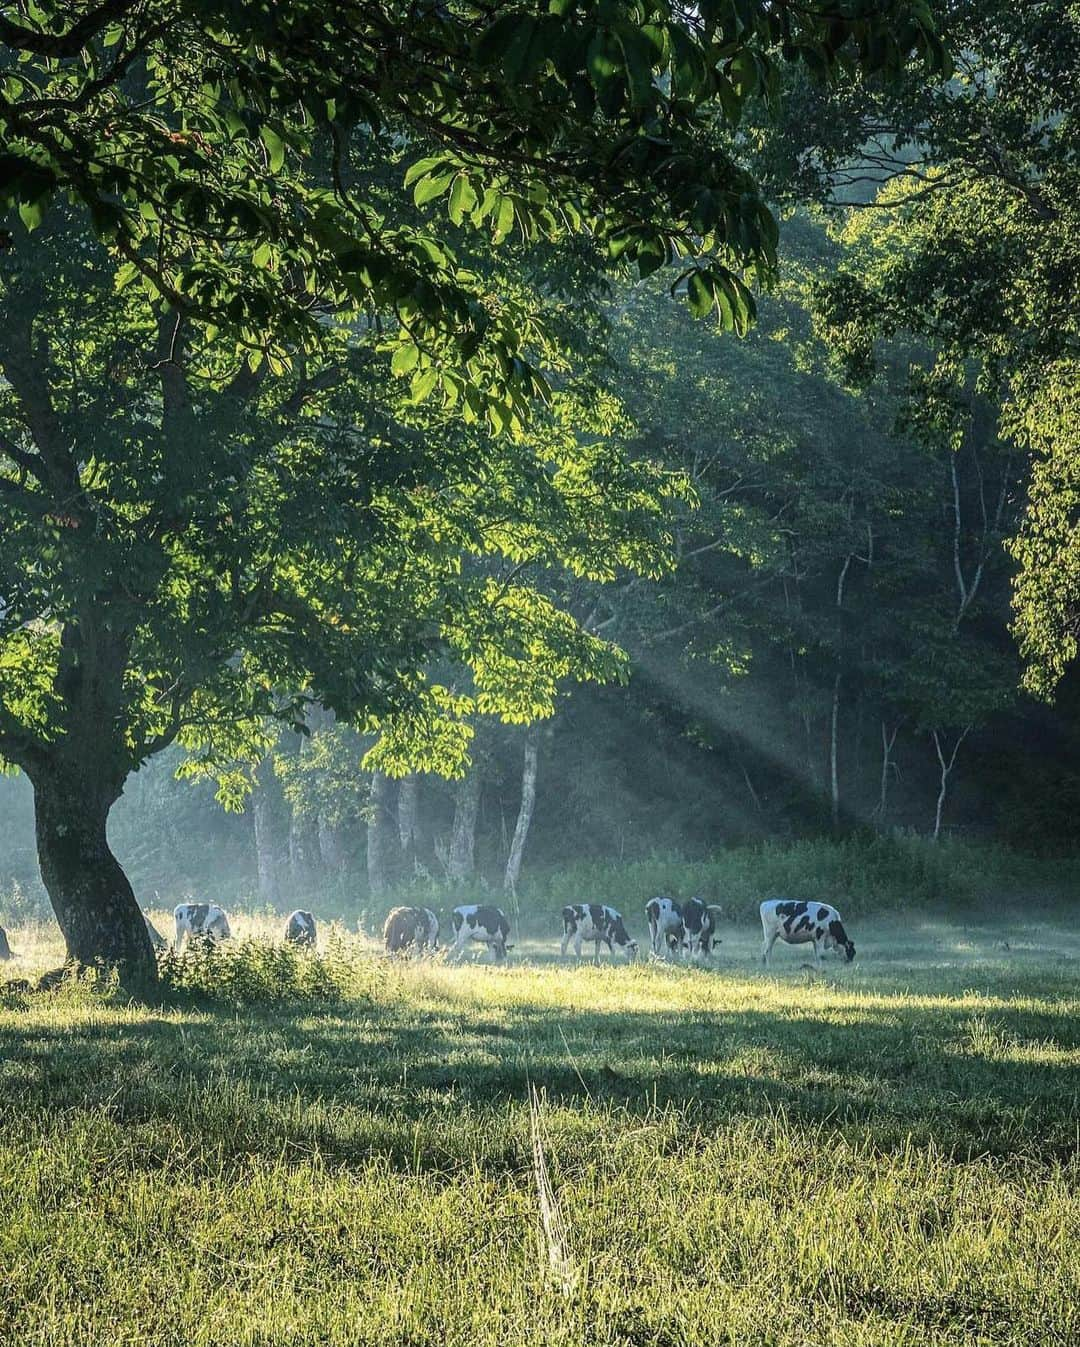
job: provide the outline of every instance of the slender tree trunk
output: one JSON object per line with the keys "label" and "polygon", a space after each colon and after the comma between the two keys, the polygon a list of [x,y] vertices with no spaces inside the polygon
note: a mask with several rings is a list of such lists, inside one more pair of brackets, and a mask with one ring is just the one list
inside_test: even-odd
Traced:
{"label": "slender tree trunk", "polygon": [[277,907],[280,902],[280,873],[284,858],[281,834],[283,820],[279,806],[280,789],[269,759],[265,759],[258,768],[255,787],[251,801],[259,902],[270,907]]}
{"label": "slender tree trunk", "polygon": [[33,774],[37,850],[42,879],[65,939],[68,959],[87,965],[105,965],[116,969],[124,987],[134,991],[151,989],[157,980],[156,963],[145,920],[128,880],[107,842],[107,817],[117,794],[101,788],[94,770],[80,770],[67,765],[61,769],[42,769]]}
{"label": "slender tree trunk", "polygon": [[970,724],[960,731],[947,759],[944,751],[940,732],[936,728],[931,735],[940,765],[940,784],[936,807],[933,840],[938,841],[940,834],[944,807],[946,800],[948,780],[954,767],[959,749],[971,728]]}
{"label": "slender tree trunk", "polygon": [[535,805],[537,777],[539,740],[535,728],[526,732],[522,776],[521,799],[515,828],[509,850],[504,880],[504,892],[515,896],[524,853]]}
{"label": "slender tree trunk", "polygon": [[891,758],[892,750],[896,740],[900,722],[893,726],[890,733],[884,720],[880,724],[882,747],[879,801],[876,811],[879,827],[883,828],[885,824],[890,770],[895,770]]}
{"label": "slender tree trunk", "polygon": [[411,875],[415,871],[418,848],[419,804],[420,779],[418,774],[411,773],[400,781],[398,791],[397,821],[400,847],[406,872]]}
{"label": "slender tree trunk", "polygon": [[482,778],[479,764],[475,763],[457,786],[452,832],[447,861],[447,876],[452,883],[459,883],[471,879],[475,872],[475,838],[482,787]]}
{"label": "slender tree trunk", "polygon": [[377,771],[372,774],[369,796],[367,826],[367,874],[370,893],[377,898],[384,896],[390,889],[393,823],[391,811],[392,805],[392,783],[384,773]]}
{"label": "slender tree trunk", "polygon": [[840,809],[840,796],[838,770],[838,733],[841,675],[837,674],[835,678],[832,703],[830,737],[830,791],[832,827],[835,831],[839,827]]}

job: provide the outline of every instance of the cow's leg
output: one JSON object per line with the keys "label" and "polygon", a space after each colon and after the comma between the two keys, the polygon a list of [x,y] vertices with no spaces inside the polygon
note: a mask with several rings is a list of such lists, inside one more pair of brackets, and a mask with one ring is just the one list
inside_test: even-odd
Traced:
{"label": "cow's leg", "polygon": [[821,941],[816,934],[813,941],[816,965],[820,970],[822,964],[822,954]]}
{"label": "cow's leg", "polygon": [[448,962],[460,962],[468,937],[466,926],[464,924],[455,937],[454,941],[449,950],[448,957]]}
{"label": "cow's leg", "polygon": [[600,962],[600,952],[602,941],[602,937],[598,936],[594,936],[594,958],[593,960],[594,966],[598,966]]}
{"label": "cow's leg", "polygon": [[659,932],[657,924],[650,920],[650,946],[653,957],[659,957],[660,952],[659,948],[658,939]]}
{"label": "cow's leg", "polygon": [[583,934],[580,926],[575,933],[575,952],[576,958],[579,962],[582,957],[582,952]]}
{"label": "cow's leg", "polygon": [[763,945],[762,960],[764,966],[768,967],[772,949],[778,937],[778,931],[774,930],[764,935]]}
{"label": "cow's leg", "polygon": [[561,944],[561,955],[564,959],[566,956],[570,940],[573,933],[569,927],[564,926],[564,932]]}

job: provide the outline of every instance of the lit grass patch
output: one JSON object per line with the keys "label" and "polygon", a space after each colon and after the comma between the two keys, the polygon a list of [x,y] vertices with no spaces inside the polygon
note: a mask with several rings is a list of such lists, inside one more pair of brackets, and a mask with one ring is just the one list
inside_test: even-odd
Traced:
{"label": "lit grass patch", "polygon": [[[384,963],[351,943],[344,955],[372,975],[358,996],[342,983],[331,998],[274,993],[222,995],[211,983],[163,1008],[132,1007],[84,988],[0,1002],[0,1341],[41,1346],[163,1343],[201,1347],[386,1344],[479,1347],[530,1342],[665,1347],[692,1343],[880,1347],[914,1344],[1071,1347],[1080,1337],[1080,1162],[1077,1158],[1079,1015],[1074,947],[1065,926],[1029,929],[1029,952],[1001,951],[1003,926],[926,929],[876,926],[857,965],[811,976],[794,955],[765,975],[755,964],[754,933],[733,925],[715,969],[563,965],[537,944],[533,960],[507,966]],[[556,1221],[558,1258],[547,1252],[536,1153],[538,1135]],[[231,958],[256,960],[240,940]]]}

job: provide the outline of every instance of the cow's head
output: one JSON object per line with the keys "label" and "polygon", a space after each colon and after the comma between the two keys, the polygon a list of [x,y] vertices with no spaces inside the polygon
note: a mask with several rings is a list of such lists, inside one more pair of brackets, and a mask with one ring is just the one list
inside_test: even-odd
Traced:
{"label": "cow's head", "polygon": [[847,936],[846,931],[841,921],[835,920],[829,923],[829,933],[837,949],[841,949],[845,952],[846,961],[850,963],[854,959],[856,952],[855,944]]}

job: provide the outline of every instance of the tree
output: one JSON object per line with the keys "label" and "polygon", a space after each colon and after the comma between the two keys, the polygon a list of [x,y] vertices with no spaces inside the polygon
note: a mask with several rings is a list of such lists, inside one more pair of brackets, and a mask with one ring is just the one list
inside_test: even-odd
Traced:
{"label": "tree", "polygon": [[[33,781],[42,872],[73,959],[114,963],[132,984],[153,980],[153,958],[130,886],[107,846],[106,819],[131,770],[179,738],[210,771],[249,751],[268,716],[300,725],[311,694],[341,717],[384,727],[380,767],[458,763],[473,709],[521,721],[549,711],[560,678],[614,673],[615,655],[515,577],[519,567],[549,561],[601,578],[624,566],[649,571],[665,564],[659,516],[672,480],[580,436],[605,419],[586,391],[552,389],[552,374],[567,375],[565,346],[526,270],[477,266],[461,228],[563,245],[570,260],[634,263],[643,276],[680,256],[690,308],[744,331],[754,311],[746,269],[766,275],[775,261],[776,226],[747,173],[712,135],[717,118],[732,129],[750,98],[773,95],[777,55],[835,74],[851,62],[894,71],[916,50],[938,67],[942,57],[924,5],[899,1],[844,18],[829,6],[717,5],[672,12],[665,3],[527,4],[502,9],[366,3],[103,0],[76,5],[47,0],[18,18],[0,17],[7,53],[0,141],[4,235],[0,488],[9,522],[0,539],[0,751]],[[469,665],[476,688],[467,694],[425,682],[422,671],[437,654]],[[385,355],[410,394],[379,396]],[[552,405],[538,432],[525,431],[530,398]],[[242,789],[238,768],[221,777],[226,799]],[[444,198],[446,220],[431,226],[422,212]]]}
{"label": "tree", "polygon": [[70,193],[84,208],[95,230],[178,313],[202,315],[285,361],[284,333],[316,339],[325,309],[394,310],[423,370],[453,365],[480,401],[511,407],[536,385],[513,320],[529,317],[510,308],[493,315],[483,289],[433,229],[387,217],[352,176],[352,160],[378,158],[395,137],[426,153],[405,176],[419,206],[445,196],[454,225],[467,219],[503,238],[516,229],[531,239],[585,232],[607,251],[649,273],[675,257],[698,254],[708,261],[689,287],[691,305],[744,325],[753,303],[738,271],[774,259],[775,226],[746,171],[716,143],[716,121],[734,129],[748,101],[776,101],[778,68],[793,61],[829,78],[852,66],[895,73],[917,51],[932,70],[946,63],[923,0],[895,0],[839,13],[832,4],[710,3],[682,10],[665,0],[525,0],[513,5],[372,4],[367,0],[258,0],[241,6],[224,0],[90,0],[42,0],[28,16],[0,18],[0,38],[9,52],[0,150],[4,155],[6,201],[33,228],[53,198]]}
{"label": "tree", "polygon": [[820,190],[854,214],[845,231],[852,259],[821,291],[821,308],[837,347],[845,351],[852,373],[872,377],[884,341],[901,332],[917,340],[912,414],[941,426],[943,409],[976,393],[996,405],[999,435],[1034,458],[1033,486],[1024,523],[1012,549],[1020,565],[1015,592],[1015,628],[1027,665],[1024,683],[1040,696],[1050,697],[1076,650],[1073,633],[1080,597],[1068,539],[1077,519],[1072,491],[1080,338],[1080,154],[1080,101],[1075,73],[1080,66],[1080,15],[1066,0],[1017,5],[1000,0],[969,0],[942,8],[943,34],[956,58],[955,78],[946,86],[900,80],[888,86],[849,86],[835,97],[807,96],[787,141],[817,168]]}
{"label": "tree", "polygon": [[[670,474],[627,458],[617,440],[588,440],[588,425],[602,432],[611,413],[566,388],[528,435],[494,438],[431,405],[418,407],[386,377],[375,334],[349,332],[287,376],[241,366],[178,314],[160,310],[137,286],[116,290],[106,258],[55,220],[39,229],[31,256],[15,249],[0,261],[0,364],[7,382],[0,396],[5,527],[0,537],[0,753],[25,771],[35,789],[41,869],[73,958],[114,962],[138,978],[153,977],[137,904],[104,838],[107,815],[132,770],[177,739],[190,750],[187,773],[216,772],[226,801],[236,802],[245,787],[242,759],[262,754],[267,717],[302,727],[312,695],[343,719],[382,727],[381,766],[396,770],[418,760],[451,771],[462,761],[473,709],[519,721],[550,713],[560,678],[613,676],[618,657],[519,579],[523,565],[557,563],[600,577],[618,566],[661,568],[668,548],[661,522],[667,496],[681,488]],[[433,657],[469,673],[468,693],[424,680]]]}

